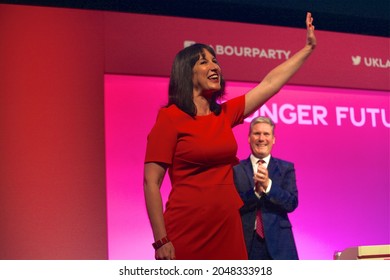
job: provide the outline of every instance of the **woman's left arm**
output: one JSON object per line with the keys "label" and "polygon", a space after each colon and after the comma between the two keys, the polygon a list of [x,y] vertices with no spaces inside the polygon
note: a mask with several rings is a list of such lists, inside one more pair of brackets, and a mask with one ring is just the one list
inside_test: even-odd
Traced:
{"label": "woman's left arm", "polygon": [[246,117],[251,114],[279,91],[300,68],[316,47],[316,38],[314,32],[313,19],[310,12],[308,12],[306,17],[307,37],[305,46],[290,58],[270,71],[260,83],[246,94],[245,99],[245,107],[244,116]]}

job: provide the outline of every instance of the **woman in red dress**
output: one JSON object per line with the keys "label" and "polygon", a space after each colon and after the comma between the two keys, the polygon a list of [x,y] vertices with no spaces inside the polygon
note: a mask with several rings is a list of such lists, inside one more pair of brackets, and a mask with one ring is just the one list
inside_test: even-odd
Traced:
{"label": "woman in red dress", "polygon": [[[213,49],[206,45],[196,44],[182,50],[175,57],[170,78],[168,104],[159,111],[156,122],[148,136],[144,170],[144,189],[147,209],[155,240],[153,244],[156,259],[218,260],[229,259],[248,259],[246,251],[239,212],[242,202],[234,186],[232,167],[238,163],[236,156],[237,146],[232,129],[279,91],[283,86],[303,64],[316,46],[316,41],[311,14],[307,13],[306,21],[307,29],[306,45],[293,56],[269,72],[261,82],[246,94],[219,104],[218,102],[224,93],[224,81]],[[160,189],[167,170],[169,174],[172,186],[164,213]]]}

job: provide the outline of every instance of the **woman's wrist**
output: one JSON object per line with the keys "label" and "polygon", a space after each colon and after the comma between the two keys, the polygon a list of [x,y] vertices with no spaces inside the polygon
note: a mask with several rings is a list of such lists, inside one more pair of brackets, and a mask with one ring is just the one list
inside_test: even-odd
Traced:
{"label": "woman's wrist", "polygon": [[164,245],[170,242],[170,241],[166,235],[165,237],[161,238],[161,239],[156,241],[153,243],[152,244],[153,248],[156,250],[163,246]]}

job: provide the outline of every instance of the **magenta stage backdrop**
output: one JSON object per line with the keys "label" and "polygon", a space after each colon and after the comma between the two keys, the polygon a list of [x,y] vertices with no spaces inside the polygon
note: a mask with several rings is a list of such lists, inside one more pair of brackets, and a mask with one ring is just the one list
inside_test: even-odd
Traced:
{"label": "magenta stage backdrop", "polygon": [[[295,86],[285,86],[281,92],[234,130],[239,147],[238,156],[242,160],[250,155],[247,139],[248,123],[255,115],[267,115],[276,122],[276,142],[272,155],[294,162],[296,167],[299,196],[299,205],[296,211],[290,215],[298,248],[300,259],[309,260],[323,260],[332,259],[334,252],[352,246],[386,244],[390,244],[390,211],[389,207],[390,163],[390,97],[388,92]],[[152,247],[153,237],[146,211],[143,194],[143,163],[146,145],[146,138],[155,120],[158,109],[166,103],[167,97],[168,78],[135,76],[105,75],[106,153],[107,172],[108,242],[110,259],[154,259],[154,252]],[[251,83],[227,82],[227,99],[244,93],[255,85]],[[170,180],[166,177],[162,187],[163,198],[166,199],[170,189]]]}

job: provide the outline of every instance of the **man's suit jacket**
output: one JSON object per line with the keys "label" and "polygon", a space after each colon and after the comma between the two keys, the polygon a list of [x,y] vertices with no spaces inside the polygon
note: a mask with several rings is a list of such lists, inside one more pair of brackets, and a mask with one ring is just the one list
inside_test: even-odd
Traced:
{"label": "man's suit jacket", "polygon": [[271,156],[268,168],[269,177],[272,181],[271,191],[268,194],[262,195],[260,199],[254,194],[253,168],[250,159],[241,160],[239,164],[234,167],[234,179],[236,187],[245,205],[240,209],[246,245],[249,253],[252,243],[257,209],[261,209],[266,244],[269,252],[272,259],[279,259],[283,260],[298,259],[298,255],[288,214],[296,209],[298,205],[298,193],[296,185],[296,178],[294,164]]}

